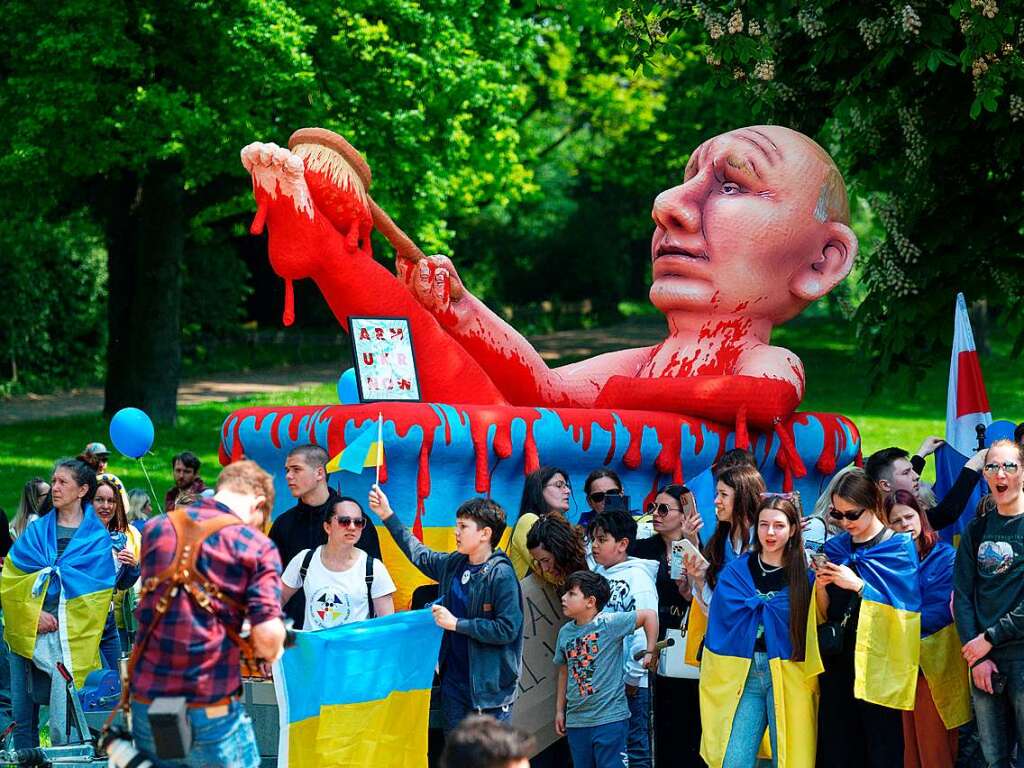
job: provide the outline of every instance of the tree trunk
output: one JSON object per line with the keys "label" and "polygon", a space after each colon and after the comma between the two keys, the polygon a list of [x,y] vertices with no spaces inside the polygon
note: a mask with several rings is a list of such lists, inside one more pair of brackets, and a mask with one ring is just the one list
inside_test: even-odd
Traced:
{"label": "tree trunk", "polygon": [[125,179],[106,188],[105,212],[108,253],[108,339],[104,413],[109,416],[121,408],[131,406],[141,408],[156,422],[173,424],[176,418],[176,399],[181,367],[180,318],[183,252],[185,235],[184,190],[179,166],[172,162],[156,162],[149,165],[145,175]]}

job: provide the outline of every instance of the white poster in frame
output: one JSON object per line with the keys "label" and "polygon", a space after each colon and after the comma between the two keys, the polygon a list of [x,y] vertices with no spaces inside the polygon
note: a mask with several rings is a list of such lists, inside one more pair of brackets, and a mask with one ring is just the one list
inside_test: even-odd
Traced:
{"label": "white poster in frame", "polygon": [[364,402],[394,401],[417,402],[421,400],[413,344],[408,319],[400,317],[349,317],[349,328],[360,400]]}

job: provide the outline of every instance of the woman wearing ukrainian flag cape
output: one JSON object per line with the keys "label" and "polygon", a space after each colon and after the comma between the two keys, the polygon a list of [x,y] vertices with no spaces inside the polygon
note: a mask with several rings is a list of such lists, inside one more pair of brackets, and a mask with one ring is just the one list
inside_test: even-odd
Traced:
{"label": "woman wearing ukrainian flag cape", "polygon": [[[31,523],[15,542],[3,564],[0,592],[5,615],[4,638],[10,646],[12,712],[17,723],[14,733],[14,749],[38,747],[38,708],[27,694],[33,659],[49,673],[59,659],[74,677],[77,688],[82,686],[88,672],[100,668],[99,643],[110,602],[115,578],[108,533],[89,503],[98,483],[92,469],[76,459],[59,463],[54,470],[52,485],[54,511]],[[51,728],[53,743],[59,743],[64,730]]]}
{"label": "woman wearing ukrainian flag cape", "polygon": [[950,606],[954,583],[955,549],[939,540],[914,495],[908,491],[898,490],[885,500],[885,512],[890,527],[895,531],[909,534],[914,541],[920,560],[919,579],[922,599],[920,668],[914,711],[903,713],[904,743],[904,768],[953,768],[956,762],[958,743],[958,728],[971,719],[968,667],[961,654],[961,647]]}
{"label": "woman wearing ukrainian flag cape", "polygon": [[808,570],[802,544],[798,500],[788,495],[767,497],[758,512],[754,551],[740,556],[722,571],[711,603],[700,677],[700,706],[703,729],[700,754],[711,768],[752,768],[767,730],[773,765],[779,768],[808,768],[814,765],[817,705],[817,676],[822,668],[818,655],[815,613],[810,607],[813,576]]}
{"label": "woman wearing ukrainian flag cape", "polygon": [[822,647],[825,671],[821,676],[818,765],[838,767],[903,768],[902,711],[914,710],[920,657],[921,601],[918,577],[918,557],[911,537],[885,527],[882,495],[876,484],[858,467],[842,477],[833,490],[829,515],[844,531],[825,543],[824,553],[828,562],[818,565],[815,595],[819,617],[828,620],[821,637],[838,637],[838,642]]}

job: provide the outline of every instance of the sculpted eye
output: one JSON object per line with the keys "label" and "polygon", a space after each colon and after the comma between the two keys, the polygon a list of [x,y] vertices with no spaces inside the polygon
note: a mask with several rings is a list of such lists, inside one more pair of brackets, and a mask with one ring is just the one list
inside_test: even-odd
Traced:
{"label": "sculpted eye", "polygon": [[723,194],[728,195],[736,195],[742,193],[742,188],[736,183],[727,181],[722,184],[721,190]]}

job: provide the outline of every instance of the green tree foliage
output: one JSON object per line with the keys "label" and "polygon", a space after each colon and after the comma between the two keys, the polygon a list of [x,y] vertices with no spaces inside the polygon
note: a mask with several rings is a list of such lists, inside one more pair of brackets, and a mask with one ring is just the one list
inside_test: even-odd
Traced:
{"label": "green tree foliage", "polygon": [[864,295],[857,312],[862,334],[880,369],[926,364],[946,353],[954,293],[963,290],[971,301],[983,300],[1016,335],[1018,352],[1024,339],[1020,309],[1024,272],[1021,248],[1024,120],[1024,33],[1021,3],[1000,0],[866,2],[766,0],[664,4],[647,0],[611,1],[606,9],[618,14],[620,35],[635,64],[645,63],[666,55],[683,56],[687,38],[697,36],[709,87],[719,93],[741,93],[762,121],[787,124],[818,138],[835,155],[862,210],[871,209],[880,225],[880,236],[862,242],[861,285]]}

